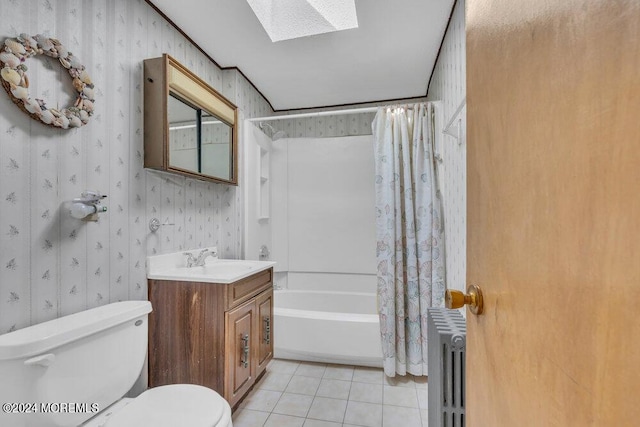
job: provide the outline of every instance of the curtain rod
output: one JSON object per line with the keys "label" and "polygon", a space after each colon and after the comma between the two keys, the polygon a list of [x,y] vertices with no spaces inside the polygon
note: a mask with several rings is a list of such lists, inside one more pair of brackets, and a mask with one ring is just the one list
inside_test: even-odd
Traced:
{"label": "curtain rod", "polygon": [[328,116],[335,115],[339,115],[356,114],[365,113],[376,112],[379,107],[369,107],[365,108],[349,109],[340,110],[326,111],[296,114],[275,116],[271,116],[247,119],[245,120],[250,122],[263,121],[270,121],[284,119],[290,119],[308,117]]}

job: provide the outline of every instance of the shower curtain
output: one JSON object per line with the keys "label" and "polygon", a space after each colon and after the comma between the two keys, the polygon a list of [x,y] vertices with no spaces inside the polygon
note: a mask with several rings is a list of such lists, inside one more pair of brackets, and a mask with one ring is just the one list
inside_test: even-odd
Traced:
{"label": "shower curtain", "polygon": [[413,105],[407,108],[379,108],[372,125],[374,139],[376,210],[378,298],[384,369],[386,376],[405,375],[427,375],[427,308],[443,306],[445,288],[444,235],[441,204],[438,194],[433,151],[434,141],[433,108],[431,103]]}

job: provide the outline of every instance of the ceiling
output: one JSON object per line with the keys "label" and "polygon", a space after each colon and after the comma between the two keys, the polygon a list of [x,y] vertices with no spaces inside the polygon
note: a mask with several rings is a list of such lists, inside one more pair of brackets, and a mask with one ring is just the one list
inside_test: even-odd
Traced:
{"label": "ceiling", "polygon": [[425,96],[432,71],[453,5],[454,0],[355,0],[359,27],[355,29],[323,34],[273,43],[255,15],[246,0],[151,0],[151,2],[222,67],[237,67],[267,99],[275,110],[310,108]]}

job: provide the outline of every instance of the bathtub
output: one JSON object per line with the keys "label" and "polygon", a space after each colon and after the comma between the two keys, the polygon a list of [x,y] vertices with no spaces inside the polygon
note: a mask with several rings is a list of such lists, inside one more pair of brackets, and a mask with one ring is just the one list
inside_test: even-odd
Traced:
{"label": "bathtub", "polygon": [[286,359],[365,366],[382,367],[382,359],[379,324],[379,318],[377,313],[375,293],[302,290],[276,290],[274,294],[274,357]]}

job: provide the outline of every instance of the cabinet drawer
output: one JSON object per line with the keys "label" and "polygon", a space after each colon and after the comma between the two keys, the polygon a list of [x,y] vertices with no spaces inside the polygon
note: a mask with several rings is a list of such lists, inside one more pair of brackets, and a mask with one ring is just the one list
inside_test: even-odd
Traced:
{"label": "cabinet drawer", "polygon": [[272,269],[269,269],[232,284],[228,285],[227,294],[227,308],[230,309],[250,299],[271,285],[272,279]]}

